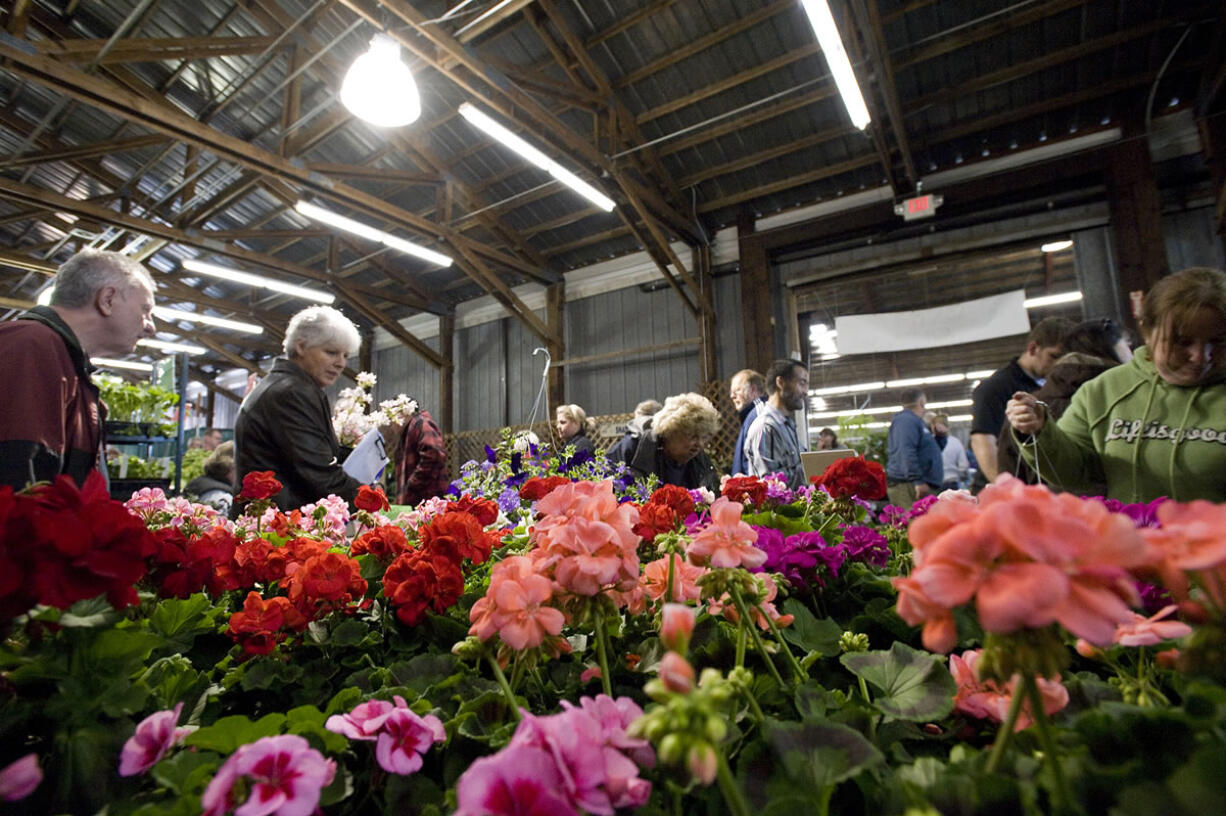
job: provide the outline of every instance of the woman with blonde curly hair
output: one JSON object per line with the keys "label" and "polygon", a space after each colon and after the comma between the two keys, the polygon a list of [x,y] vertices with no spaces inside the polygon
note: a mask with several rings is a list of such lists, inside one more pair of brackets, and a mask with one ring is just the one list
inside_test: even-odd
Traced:
{"label": "woman with blonde curly hair", "polygon": [[637,429],[639,433],[624,440],[622,459],[636,478],[643,479],[654,473],[662,484],[670,484],[692,489],[704,487],[718,493],[719,476],[703,448],[719,428],[720,420],[718,412],[709,400],[697,393],[683,393],[668,398],[659,412],[639,424],[631,424],[631,434]]}

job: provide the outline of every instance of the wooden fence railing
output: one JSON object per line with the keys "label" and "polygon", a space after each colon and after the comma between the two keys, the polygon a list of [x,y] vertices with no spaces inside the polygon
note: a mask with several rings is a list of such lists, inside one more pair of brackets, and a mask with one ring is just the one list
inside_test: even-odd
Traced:
{"label": "wooden fence railing", "polygon": [[[721,417],[720,429],[705,448],[720,472],[727,472],[735,442],[740,430],[737,416],[729,399],[727,381],[713,381],[700,390],[715,406]],[[462,464],[470,460],[482,461],[485,457],[485,446],[495,447],[501,438],[503,428],[488,428],[445,434],[450,478],[457,478]],[[596,429],[592,437],[597,448],[605,449],[623,436],[627,422],[634,416],[629,413],[595,416]],[[543,442],[549,442],[552,423],[539,422],[531,425],[512,426],[515,431],[531,430]]]}

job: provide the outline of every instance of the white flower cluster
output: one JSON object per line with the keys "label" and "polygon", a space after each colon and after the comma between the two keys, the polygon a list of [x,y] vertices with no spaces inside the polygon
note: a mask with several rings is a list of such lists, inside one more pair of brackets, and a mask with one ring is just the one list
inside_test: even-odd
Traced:
{"label": "white flower cluster", "polygon": [[353,447],[373,428],[382,428],[392,424],[402,424],[419,410],[417,402],[404,394],[382,402],[372,412],[368,413],[373,401],[371,390],[376,382],[376,375],[369,372],[361,372],[356,376],[357,386],[340,391],[333,410],[333,427],[341,445]]}

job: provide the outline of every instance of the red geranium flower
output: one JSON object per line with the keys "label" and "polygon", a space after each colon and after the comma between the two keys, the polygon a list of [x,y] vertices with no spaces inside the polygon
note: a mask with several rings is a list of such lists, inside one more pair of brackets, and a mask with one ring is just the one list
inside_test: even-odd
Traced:
{"label": "red geranium flower", "polygon": [[327,552],[310,558],[287,578],[286,583],[290,601],[307,617],[316,618],[325,613],[346,606],[355,598],[366,594],[367,582],[362,578],[359,564],[351,558],[339,553]]}
{"label": "red geranium flower", "polygon": [[466,512],[472,515],[478,520],[482,527],[488,526],[496,521],[499,511],[497,503],[491,500],[482,498],[476,498],[466,494],[459,499],[448,503],[447,511]]}
{"label": "red geranium flower", "polygon": [[560,486],[569,483],[571,480],[564,476],[552,476],[548,477],[533,477],[524,482],[519,491],[520,498],[527,501],[535,501],[542,498]]}
{"label": "red geranium flower", "polygon": [[294,607],[287,598],[278,596],[265,601],[256,591],[248,594],[242,610],[231,615],[229,626],[230,637],[240,644],[247,655],[260,655],[270,653],[289,631],[300,631],[305,628],[308,622]]}
{"label": "red geranium flower", "polygon": [[360,510],[364,510],[373,513],[389,509],[389,503],[382,489],[365,485],[361,485],[354,500],[354,505]]}
{"label": "red geranium flower", "polygon": [[365,554],[374,554],[380,561],[387,562],[410,548],[404,532],[401,528],[395,525],[382,525],[360,535],[353,543],[350,549],[350,555],[355,556]]}
{"label": "red geranium flower", "polygon": [[648,503],[640,508],[639,515],[639,522],[632,527],[633,531],[643,539],[649,542],[654,540],[657,535],[675,530],[682,519],[672,507],[664,504]]}
{"label": "red geranium flower", "polygon": [[885,497],[887,492],[886,475],[880,463],[869,461],[861,457],[839,459],[829,465],[821,476],[811,478],[812,483],[825,488],[830,495],[837,499],[841,498],[858,497],[865,500],[876,500]]}
{"label": "red geranium flower", "polygon": [[273,471],[266,471],[256,472],[252,471],[244,476],[241,491],[238,498],[242,499],[259,500],[271,498],[281,491],[283,484],[276,479]]}
{"label": "red geranium flower", "polygon": [[767,487],[764,481],[756,477],[750,476],[732,477],[726,480],[722,486],[721,495],[735,502],[757,506],[762,505],[766,498],[767,492]]}
{"label": "red geranium flower", "polygon": [[395,609],[398,619],[408,626],[416,626],[424,620],[427,609],[431,608],[438,613],[442,613],[459,599],[463,591],[464,579],[457,562],[446,556],[428,553],[422,550],[411,550],[399,556],[389,567],[383,577],[384,595]]}
{"label": "red geranium flower", "polygon": [[480,522],[472,514],[463,512],[446,512],[435,517],[419,529],[419,537],[423,550],[434,552],[453,559],[458,563],[466,557],[476,564],[482,564],[489,558],[494,542],[493,537],[486,534]]}

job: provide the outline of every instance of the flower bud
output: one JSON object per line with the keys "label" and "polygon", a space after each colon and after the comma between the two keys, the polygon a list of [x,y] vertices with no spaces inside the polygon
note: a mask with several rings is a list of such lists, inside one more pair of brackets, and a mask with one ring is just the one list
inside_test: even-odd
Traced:
{"label": "flower bud", "polygon": [[661,761],[668,764],[675,764],[680,762],[685,754],[685,743],[683,737],[677,733],[668,733],[659,741],[658,750],[658,755]]}
{"label": "flower bud", "polygon": [[681,655],[686,654],[691,636],[695,626],[696,610],[692,607],[687,605],[674,603],[665,603],[662,613],[660,638],[666,648]]}
{"label": "flower bud", "polygon": [[727,726],[722,716],[716,715],[706,717],[704,732],[709,741],[717,744],[723,741],[727,734]]}
{"label": "flower bud", "polygon": [[1075,649],[1078,654],[1087,659],[1096,660],[1102,660],[1104,655],[1102,650],[1082,638],[1078,638],[1075,644]]}
{"label": "flower bud", "polygon": [[844,631],[841,636],[839,642],[840,650],[845,653],[854,652],[863,652],[868,650],[869,646],[869,640],[867,634],[861,633],[854,633],[850,631]]}
{"label": "flower bud", "polygon": [[718,761],[715,750],[709,743],[696,743],[691,746],[686,759],[688,768],[694,779],[704,785],[710,785],[715,779],[717,771]]}
{"label": "flower bud", "polygon": [[1167,669],[1175,669],[1180,654],[1180,650],[1176,648],[1169,649],[1157,652],[1154,657],[1157,664],[1161,667]]}
{"label": "flower bud", "polygon": [[677,693],[686,694],[693,690],[695,682],[695,673],[691,664],[682,656],[676,652],[669,650],[661,661],[658,668],[661,681],[668,690]]}

